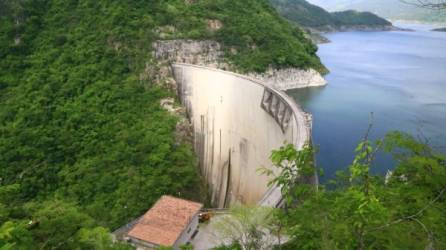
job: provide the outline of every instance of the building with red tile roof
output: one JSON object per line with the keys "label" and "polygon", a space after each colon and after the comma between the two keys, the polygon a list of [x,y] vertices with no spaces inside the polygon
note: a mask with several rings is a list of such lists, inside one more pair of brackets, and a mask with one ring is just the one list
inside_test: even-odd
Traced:
{"label": "building with red tile roof", "polygon": [[191,238],[198,226],[198,215],[203,206],[202,204],[177,198],[170,196],[162,196],[146,214],[142,217],[129,232],[128,236],[133,244],[146,248],[154,248],[160,246],[172,247],[176,249],[181,245],[186,244]]}

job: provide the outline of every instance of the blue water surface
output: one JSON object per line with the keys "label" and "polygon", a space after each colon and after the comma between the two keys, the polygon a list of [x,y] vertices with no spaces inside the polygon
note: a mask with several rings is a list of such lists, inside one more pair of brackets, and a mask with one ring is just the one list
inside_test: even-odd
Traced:
{"label": "blue water surface", "polygon": [[[355,147],[364,135],[369,123],[370,113],[374,114],[372,138],[382,138],[388,131],[401,130],[417,136],[428,138],[431,145],[442,152],[446,152],[446,33],[442,32],[432,32],[424,26],[412,26],[418,30],[411,32],[354,32],[336,33],[328,35],[331,43],[320,45],[318,54],[331,73],[327,75],[328,85],[320,88],[294,90],[289,92],[307,111],[313,114],[313,141],[319,146],[318,163],[324,170],[325,174],[322,181],[334,177],[336,171],[347,167],[353,160]],[[393,165],[389,156],[381,154],[375,164],[374,171],[378,173],[384,173]]]}

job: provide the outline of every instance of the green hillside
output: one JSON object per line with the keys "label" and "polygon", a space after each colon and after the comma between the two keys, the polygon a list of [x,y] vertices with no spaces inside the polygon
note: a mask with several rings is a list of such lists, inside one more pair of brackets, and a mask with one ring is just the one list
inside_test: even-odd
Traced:
{"label": "green hillside", "polygon": [[391,23],[384,19],[379,17],[376,15],[369,12],[345,11],[330,13],[323,9],[304,0],[271,0],[271,2],[283,16],[292,21],[306,27],[316,28],[326,26],[334,26],[332,27],[361,25],[376,26],[384,26],[391,25]]}
{"label": "green hillside", "polygon": [[332,15],[337,22],[341,25],[368,25],[372,26],[377,25],[392,25],[392,23],[372,13],[368,12],[360,12],[352,10],[346,10],[348,11],[333,12]]}
{"label": "green hillside", "polygon": [[304,0],[271,0],[272,5],[275,6],[279,13],[288,19],[301,25],[311,27],[315,27],[333,24],[335,23],[333,16],[322,8],[311,4]]}
{"label": "green hillside", "polygon": [[[0,0],[0,231],[0,249],[109,249],[122,247],[111,243],[107,232],[120,226],[144,212],[164,193],[197,200],[204,199],[195,159],[191,146],[177,142],[174,133],[177,120],[160,107],[160,99],[174,94],[154,85],[152,81],[139,78],[147,64],[152,64],[151,43],[159,38],[159,29],[168,26],[174,27],[174,31],[167,35],[170,38],[214,39],[221,42],[226,52],[235,47],[237,54],[228,53],[226,58],[241,71],[262,71],[270,65],[277,67],[312,67],[324,72],[324,68],[315,54],[317,48],[305,38],[303,32],[283,19],[272,9],[267,1],[251,0],[237,1],[211,0],[195,1],[173,0],[137,0],[121,1],[99,0]],[[208,31],[207,24],[208,19],[218,19],[225,25],[217,32]],[[156,75],[149,75],[146,79],[153,79]]]}

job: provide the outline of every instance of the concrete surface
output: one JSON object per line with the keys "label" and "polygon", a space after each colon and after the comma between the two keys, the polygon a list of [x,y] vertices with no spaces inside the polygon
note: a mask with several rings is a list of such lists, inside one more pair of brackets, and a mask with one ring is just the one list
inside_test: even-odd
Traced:
{"label": "concrete surface", "polygon": [[272,168],[270,158],[271,150],[279,148],[285,142],[292,143],[299,149],[310,140],[311,130],[311,119],[298,107],[296,103],[283,92],[278,91],[263,83],[238,74],[199,66],[184,64],[173,64],[173,70],[178,86],[179,96],[187,111],[194,128],[194,146],[199,159],[202,174],[208,183],[212,197],[212,203],[218,207],[227,207],[234,203],[276,206],[281,200],[280,188],[267,188],[268,177],[259,174],[258,169],[262,167]]}
{"label": "concrete surface", "polygon": [[194,250],[206,250],[214,248],[222,245],[227,243],[220,241],[221,237],[218,236],[218,229],[214,228],[212,223],[208,222],[209,223],[200,223],[199,226],[199,231],[192,241],[191,242],[194,248]]}

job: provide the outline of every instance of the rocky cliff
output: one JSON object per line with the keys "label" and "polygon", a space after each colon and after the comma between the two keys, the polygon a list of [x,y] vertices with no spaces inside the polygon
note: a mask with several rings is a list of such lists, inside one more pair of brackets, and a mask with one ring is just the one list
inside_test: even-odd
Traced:
{"label": "rocky cliff", "polygon": [[[168,82],[173,84],[170,71],[170,64],[174,62],[198,65],[210,67],[237,72],[236,68],[224,59],[224,53],[221,45],[217,42],[209,40],[179,40],[161,40],[153,43],[154,58],[158,59],[158,66],[161,76],[165,78],[163,82]],[[269,84],[277,89],[282,90],[319,86],[324,86],[326,82],[320,73],[313,69],[306,70],[294,68],[274,69],[271,66],[265,73],[247,73],[249,77],[260,80]],[[172,84],[171,88],[177,88]],[[237,53],[235,50],[230,53]]]}
{"label": "rocky cliff", "polygon": [[223,53],[221,49],[221,45],[217,42],[210,40],[183,40],[179,39],[177,40],[163,40],[154,42],[153,45],[154,57],[158,60],[163,61],[183,63],[220,68],[224,68],[230,66],[224,62]]}
{"label": "rocky cliff", "polygon": [[316,70],[312,69],[305,70],[293,68],[277,69],[270,68],[265,72],[260,74],[258,73],[252,73],[247,76],[257,79],[270,85],[280,90],[284,90],[300,88],[311,87],[323,86],[327,84],[327,81]]}

